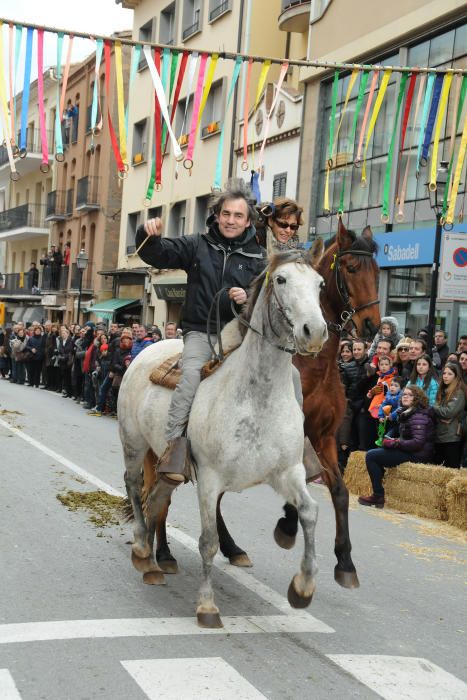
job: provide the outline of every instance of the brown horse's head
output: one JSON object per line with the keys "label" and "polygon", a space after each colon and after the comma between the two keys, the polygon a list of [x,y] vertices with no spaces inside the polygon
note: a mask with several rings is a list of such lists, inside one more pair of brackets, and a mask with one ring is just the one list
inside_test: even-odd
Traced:
{"label": "brown horse's head", "polygon": [[326,305],[334,314],[343,331],[358,337],[373,337],[381,322],[378,297],[378,281],[379,269],[374,258],[377,248],[370,227],[366,227],[359,237],[353,231],[347,230],[340,218],[337,235],[328,244],[325,253],[318,270],[326,282]]}

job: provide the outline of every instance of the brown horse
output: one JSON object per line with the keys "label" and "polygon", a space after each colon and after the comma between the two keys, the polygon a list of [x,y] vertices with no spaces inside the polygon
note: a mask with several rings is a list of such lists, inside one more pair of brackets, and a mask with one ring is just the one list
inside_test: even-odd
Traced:
{"label": "brown horse", "polygon": [[[337,561],[335,568],[335,580],[341,585],[349,588],[358,587],[359,581],[351,556],[351,547],[348,524],[348,510],[349,496],[338,465],[335,433],[343,418],[345,407],[345,398],[337,364],[337,356],[340,337],[345,332],[356,337],[373,337],[380,324],[377,290],[379,270],[373,256],[377,249],[370,228],[366,228],[360,237],[346,228],[340,219],[338,233],[328,246],[318,269],[326,284],[322,299],[323,312],[331,332],[329,338],[317,359],[297,357],[293,359],[301,374],[303,392],[305,421],[305,432],[316,450],[323,468],[322,476],[330,491],[336,515],[336,527],[335,550]],[[240,566],[252,566],[244,550],[237,546],[227,529],[220,510],[221,495],[217,509],[217,524],[221,552],[234,564]],[[294,544],[298,523],[298,515],[294,506],[286,504],[284,508],[285,516],[278,521],[274,534],[277,544],[288,549]],[[157,525],[158,546],[156,555],[159,566],[168,573],[176,570],[177,566],[168,546],[165,529],[165,516]],[[323,401],[324,396],[330,400]]]}

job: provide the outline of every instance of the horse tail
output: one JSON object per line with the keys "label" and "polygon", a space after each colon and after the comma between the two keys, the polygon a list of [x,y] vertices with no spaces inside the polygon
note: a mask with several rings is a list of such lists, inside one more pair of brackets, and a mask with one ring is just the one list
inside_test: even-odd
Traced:
{"label": "horse tail", "polygon": [[[156,470],[156,465],[158,461],[158,457],[150,447],[145,454],[143,465],[143,485],[141,495],[141,500],[144,514],[146,514],[146,506],[149,495],[155,484],[157,479]],[[132,522],[134,519],[133,509],[130,501],[125,497],[122,507],[122,516],[124,522]]]}

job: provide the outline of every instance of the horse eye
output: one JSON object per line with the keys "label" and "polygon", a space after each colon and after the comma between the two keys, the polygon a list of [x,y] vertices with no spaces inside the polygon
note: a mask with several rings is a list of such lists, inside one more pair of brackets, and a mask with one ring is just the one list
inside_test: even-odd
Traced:
{"label": "horse eye", "polygon": [[326,284],[324,280],[320,282],[320,290],[324,290],[326,288]]}
{"label": "horse eye", "polygon": [[286,279],[284,277],[280,276],[279,275],[276,279],[278,284],[282,285],[285,284],[286,284]]}
{"label": "horse eye", "polygon": [[347,267],[347,271],[352,274],[357,272],[356,268],[354,266],[348,265]]}

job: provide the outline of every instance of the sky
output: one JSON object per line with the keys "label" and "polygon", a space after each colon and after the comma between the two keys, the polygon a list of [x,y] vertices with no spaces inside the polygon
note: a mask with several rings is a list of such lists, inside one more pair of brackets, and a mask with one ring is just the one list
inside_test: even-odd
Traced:
{"label": "sky", "polygon": [[[79,31],[92,34],[109,35],[116,31],[127,29],[131,30],[133,22],[133,11],[124,9],[113,0],[78,0],[71,2],[64,0],[0,0],[0,19],[7,20],[12,20],[19,23],[26,22],[69,30]],[[79,62],[95,50],[95,45],[89,40],[75,38],[73,44],[72,62]],[[56,39],[50,34],[46,34],[44,41],[44,67],[56,64]],[[4,64],[8,65],[8,28],[4,26],[3,34],[4,52]],[[67,43],[63,49],[63,62],[65,59]],[[37,76],[37,70],[32,75],[32,80]],[[22,53],[24,55],[24,35]]]}

